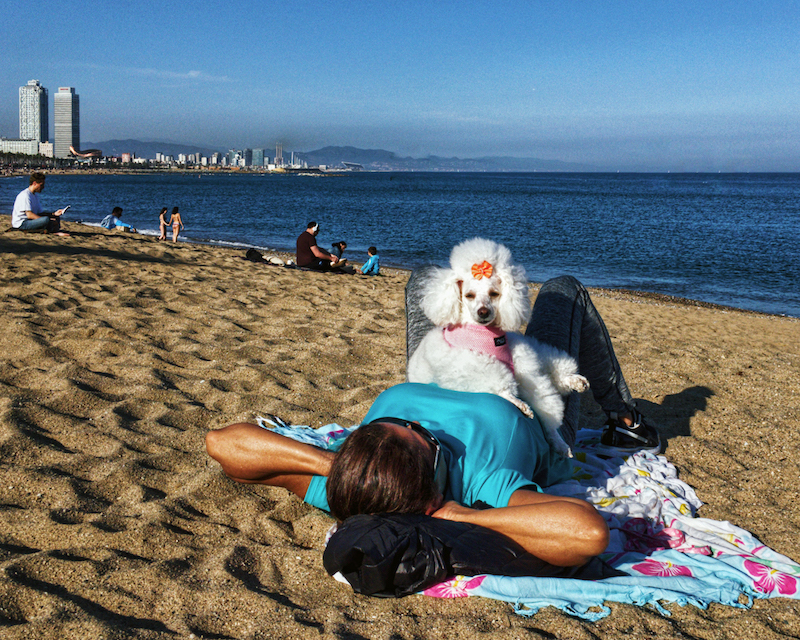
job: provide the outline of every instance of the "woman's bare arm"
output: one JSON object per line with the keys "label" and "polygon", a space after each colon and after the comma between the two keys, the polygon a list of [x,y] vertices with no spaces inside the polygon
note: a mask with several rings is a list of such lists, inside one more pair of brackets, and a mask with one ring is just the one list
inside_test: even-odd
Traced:
{"label": "woman's bare arm", "polygon": [[572,498],[548,495],[526,490],[518,490],[512,496],[507,507],[478,510],[468,508],[451,501],[432,514],[435,517],[480,525],[503,534],[514,540],[530,553],[554,565],[561,566],[578,566],[604,551],[609,541],[609,533],[606,523],[593,506],[584,501]]}
{"label": "woman's bare arm", "polygon": [[283,487],[304,498],[312,475],[327,476],[335,453],[301,443],[250,423],[239,423],[206,433],[206,447],[210,456],[220,463],[225,474],[235,481],[246,483],[257,483]]}

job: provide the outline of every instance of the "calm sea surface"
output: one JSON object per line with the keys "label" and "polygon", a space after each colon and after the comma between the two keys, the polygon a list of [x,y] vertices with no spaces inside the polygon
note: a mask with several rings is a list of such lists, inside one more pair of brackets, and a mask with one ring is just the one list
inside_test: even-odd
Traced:
{"label": "calm sea surface", "polygon": [[[318,242],[325,247],[342,238],[349,244],[346,255],[357,261],[365,261],[367,246],[377,245],[383,264],[410,267],[426,262],[446,264],[453,244],[474,236],[485,236],[506,244],[534,282],[562,273],[574,274],[587,285],[657,292],[748,309],[800,317],[800,174],[524,174],[356,173],[343,176],[249,175],[51,176],[41,199],[46,210],[72,204],[65,219],[96,223],[116,205],[124,207],[124,219],[145,233],[157,234],[159,208],[179,206],[186,226],[182,240],[294,250],[295,239],[311,219],[322,223]],[[10,214],[15,195],[27,185],[27,178],[0,179],[0,211]]]}

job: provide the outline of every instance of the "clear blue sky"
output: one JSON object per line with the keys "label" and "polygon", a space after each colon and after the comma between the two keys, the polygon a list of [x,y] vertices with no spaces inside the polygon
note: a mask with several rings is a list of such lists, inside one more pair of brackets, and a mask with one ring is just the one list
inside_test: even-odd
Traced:
{"label": "clear blue sky", "polygon": [[218,148],[267,147],[282,140],[284,151],[307,151],[329,145],[380,148],[415,157],[508,155],[597,164],[610,169],[800,171],[800,3],[744,0],[735,2],[549,1],[436,1],[376,2],[357,0],[254,2],[231,0],[209,2],[56,0],[47,3],[17,2],[4,5],[0,73],[0,136],[18,137],[18,87],[35,78],[49,89],[51,106],[59,86],[74,86],[81,99],[81,141],[131,138],[180,142]]}

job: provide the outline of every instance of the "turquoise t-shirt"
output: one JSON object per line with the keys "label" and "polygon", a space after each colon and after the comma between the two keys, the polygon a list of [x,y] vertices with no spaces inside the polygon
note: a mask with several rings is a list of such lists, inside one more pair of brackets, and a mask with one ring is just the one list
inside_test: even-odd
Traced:
{"label": "turquoise t-shirt", "polygon": [[377,255],[370,256],[366,262],[362,266],[361,270],[363,274],[368,275],[379,275],[379,255],[375,254]]}
{"label": "turquoise t-shirt", "polygon": [[[448,467],[448,484],[445,497],[469,506],[480,500],[493,507],[505,507],[515,490],[536,485],[537,489],[570,479],[572,471],[571,463],[552,450],[537,419],[527,418],[510,402],[493,394],[452,391],[429,385],[406,383],[389,388],[376,399],[364,420],[364,424],[382,417],[393,417],[417,421],[437,436],[441,442]],[[325,494],[325,478],[316,475],[312,480],[304,501],[329,511]]]}

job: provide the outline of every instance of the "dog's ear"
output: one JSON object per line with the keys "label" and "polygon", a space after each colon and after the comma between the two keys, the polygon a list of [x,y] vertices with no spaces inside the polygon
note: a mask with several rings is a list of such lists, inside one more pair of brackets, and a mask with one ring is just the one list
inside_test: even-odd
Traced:
{"label": "dog's ear", "polygon": [[500,328],[506,331],[517,331],[528,319],[530,312],[530,301],[528,284],[524,268],[515,265],[501,266],[497,271],[501,285],[500,289],[501,295],[497,304],[497,310],[499,319],[497,323]]}
{"label": "dog's ear", "polygon": [[421,303],[421,307],[426,316],[437,326],[444,326],[458,323],[461,318],[461,282],[453,270],[437,268],[431,272],[424,286],[424,293]]}

